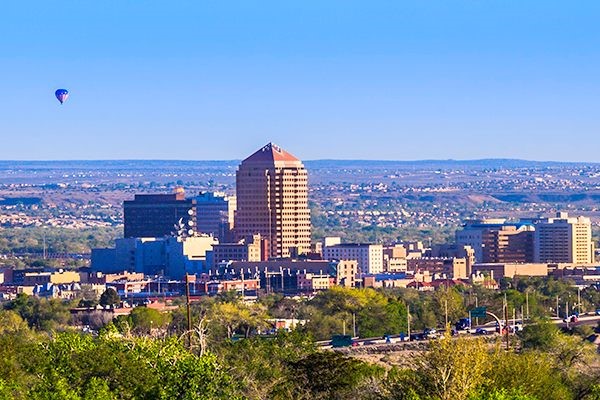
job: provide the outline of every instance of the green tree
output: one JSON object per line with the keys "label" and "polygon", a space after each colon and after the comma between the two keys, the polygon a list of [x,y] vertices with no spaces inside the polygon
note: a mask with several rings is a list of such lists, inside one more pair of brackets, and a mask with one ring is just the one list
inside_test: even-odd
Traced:
{"label": "green tree", "polygon": [[289,378],[293,381],[292,399],[345,399],[362,383],[372,377],[381,375],[383,371],[379,368],[336,352],[314,352],[295,362],[291,362],[289,366]]}
{"label": "green tree", "polygon": [[217,337],[231,339],[235,333],[242,333],[247,339],[253,331],[266,328],[268,325],[266,321],[267,315],[263,306],[259,304],[246,305],[242,303],[218,302],[212,306],[208,317],[212,323],[213,331]]}
{"label": "green tree", "polygon": [[5,304],[4,308],[8,310],[12,310],[16,312],[24,319],[28,322],[29,326],[42,331],[50,331],[65,328],[71,317],[69,310],[69,304],[59,299],[41,299],[21,293],[13,300]]}
{"label": "green tree", "polygon": [[529,348],[541,350],[550,350],[554,344],[559,332],[556,325],[546,320],[540,320],[535,323],[526,325],[521,333],[521,341],[524,348]]}
{"label": "green tree", "polygon": [[109,287],[104,291],[100,297],[99,302],[100,305],[105,306],[114,306],[120,304],[121,300],[120,297],[114,288]]}
{"label": "green tree", "polygon": [[540,399],[566,399],[570,398],[569,390],[563,382],[552,357],[548,354],[534,350],[521,353],[506,352],[498,348],[491,360],[493,367],[486,372],[487,383],[482,388],[483,392],[490,393],[499,388],[503,389],[509,393],[518,393]]}
{"label": "green tree", "polygon": [[480,339],[458,337],[454,339],[448,334],[437,340],[431,341],[429,349],[418,361],[418,366],[417,370],[421,378],[421,383],[424,393],[429,393],[442,400],[463,400],[476,393],[478,388],[483,384],[485,375],[491,367],[489,354],[485,343]]}
{"label": "green tree", "polygon": [[141,306],[133,309],[128,318],[131,327],[134,333],[143,334],[152,334],[154,329],[162,330],[170,323],[170,315],[166,313],[162,313],[154,309]]}

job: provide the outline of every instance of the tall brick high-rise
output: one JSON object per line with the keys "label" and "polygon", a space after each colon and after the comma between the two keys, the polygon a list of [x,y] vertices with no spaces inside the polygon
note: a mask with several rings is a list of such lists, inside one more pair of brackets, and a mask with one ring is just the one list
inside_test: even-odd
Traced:
{"label": "tall brick high-rise", "polygon": [[234,221],[236,238],[241,239],[258,233],[268,241],[269,257],[287,257],[310,250],[311,233],[310,212],[308,206],[307,172],[301,161],[275,144],[270,143],[242,161],[237,171],[236,180],[237,210]]}

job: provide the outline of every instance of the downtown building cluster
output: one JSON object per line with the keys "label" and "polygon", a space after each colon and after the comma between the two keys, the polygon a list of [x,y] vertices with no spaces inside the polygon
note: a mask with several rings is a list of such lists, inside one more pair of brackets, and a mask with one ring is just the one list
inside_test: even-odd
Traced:
{"label": "downtown building cluster", "polygon": [[124,203],[124,237],[115,241],[114,247],[92,250],[91,270],[72,274],[44,269],[0,272],[0,281],[12,293],[20,291],[42,296],[70,297],[81,284],[97,285],[94,290],[101,291],[107,286],[114,287],[122,297],[133,296],[179,295],[185,291],[185,280],[189,280],[192,294],[214,294],[231,290],[249,294],[276,292],[287,294],[309,294],[337,285],[348,287],[411,287],[420,290],[433,290],[438,286],[478,284],[497,289],[500,279],[518,276],[567,276],[582,284],[600,282],[600,275],[596,271],[590,219],[561,213],[551,218],[522,219],[518,221],[503,219],[468,220],[456,234],[454,243],[425,245],[421,242],[377,243],[345,243],[338,237],[327,237],[312,241],[310,213],[308,202],[308,173],[301,161],[277,145],[269,143],[241,162],[236,172],[236,193],[204,192],[188,197],[182,188],[170,194],[139,194]]}

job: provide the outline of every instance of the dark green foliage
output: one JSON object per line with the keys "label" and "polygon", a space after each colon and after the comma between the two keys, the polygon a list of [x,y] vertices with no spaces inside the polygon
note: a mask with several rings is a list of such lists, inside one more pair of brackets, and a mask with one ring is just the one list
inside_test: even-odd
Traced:
{"label": "dark green foliage", "polygon": [[166,314],[150,308],[140,306],[133,309],[128,316],[120,316],[115,319],[115,324],[122,333],[134,333],[140,335],[146,335],[158,333],[163,333],[163,330],[166,328],[170,321],[170,314]]}
{"label": "dark green foliage", "polygon": [[65,326],[71,318],[69,311],[69,305],[63,301],[58,299],[42,299],[24,294],[19,294],[16,299],[9,302],[4,305],[4,309],[13,311],[19,314],[29,325],[29,326],[42,331],[49,331],[59,329]]}
{"label": "dark green foliage", "polygon": [[99,227],[80,229],[73,229],[57,227],[48,228],[40,227],[29,227],[27,228],[14,228],[6,229],[0,228],[0,253],[42,253],[44,249],[44,242],[48,253],[90,253],[92,248],[108,247],[113,245],[114,239],[122,235],[122,228],[118,227]]}
{"label": "dark green foliage", "polygon": [[19,356],[19,364],[12,367],[12,371],[4,369],[0,387],[0,396],[7,398],[92,400],[91,399],[168,399],[202,400],[229,398],[238,398],[234,392],[234,385],[218,363],[214,355],[208,354],[200,357],[186,350],[177,339],[162,340],[141,338],[131,339],[114,339],[104,336],[98,338],[74,333],[60,333],[52,339],[43,338],[29,342],[30,351],[23,347],[13,348],[10,352]]}
{"label": "dark green foliage", "polygon": [[312,353],[316,350],[313,339],[296,331],[290,333],[280,332],[275,338],[263,338],[257,337],[235,341],[226,341],[214,350],[224,365],[228,366],[234,381],[239,383],[241,392],[250,399],[291,399],[291,392],[295,386],[295,376],[290,374],[288,365],[295,362]]}
{"label": "dark green foliage", "polygon": [[555,339],[559,333],[558,329],[555,324],[553,324],[545,320],[541,320],[536,323],[525,326],[521,334],[521,338],[523,347],[541,350],[550,350],[554,343]]}
{"label": "dark green foliage", "polygon": [[491,391],[478,394],[470,398],[469,400],[537,400],[538,398],[528,395],[523,394],[517,390],[512,390],[499,389],[495,390],[491,390]]}
{"label": "dark green foliage", "polygon": [[293,381],[293,399],[345,399],[356,390],[360,384],[369,378],[383,373],[379,368],[335,352],[314,352],[297,361],[289,363],[289,376]]}
{"label": "dark green foliage", "polygon": [[120,304],[120,297],[116,291],[115,289],[109,287],[104,291],[100,297],[99,302],[100,305],[105,306],[112,306]]}
{"label": "dark green foliage", "polygon": [[298,307],[298,317],[310,320],[305,328],[309,332],[318,340],[328,340],[333,334],[342,334],[345,327],[347,334],[353,334],[353,321],[356,325],[357,335],[364,337],[374,337],[386,334],[397,334],[407,329],[407,312],[405,304],[398,298],[373,289],[347,289],[339,287],[335,287],[329,290],[320,293],[304,307]]}

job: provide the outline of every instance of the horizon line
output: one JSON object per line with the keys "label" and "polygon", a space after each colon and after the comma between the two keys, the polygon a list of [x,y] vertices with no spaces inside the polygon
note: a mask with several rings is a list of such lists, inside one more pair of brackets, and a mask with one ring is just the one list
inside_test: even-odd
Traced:
{"label": "horizon line", "polygon": [[[460,163],[462,162],[492,162],[490,161],[503,162],[546,163],[573,164],[600,164],[600,161],[584,161],[546,160],[540,160],[513,158],[489,158],[457,159],[452,158],[444,159],[432,159],[434,158],[402,160],[398,159],[367,159],[359,158],[355,159],[347,158],[349,159],[342,158],[338,159],[332,158],[319,158],[317,159],[303,159],[302,162],[342,162],[346,161],[357,162],[413,163],[436,162]],[[150,161],[155,162],[240,162],[244,159],[182,159],[138,158],[119,158],[111,159],[108,158],[104,159],[0,159],[0,163],[8,163],[13,162],[17,163],[32,162],[146,162]]]}

